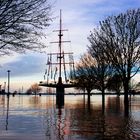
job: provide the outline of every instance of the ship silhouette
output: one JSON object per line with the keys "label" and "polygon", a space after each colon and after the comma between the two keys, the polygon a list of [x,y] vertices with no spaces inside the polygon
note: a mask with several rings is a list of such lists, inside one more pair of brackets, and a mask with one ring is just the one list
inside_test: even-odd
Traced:
{"label": "ship silhouette", "polygon": [[[58,30],[54,30],[54,32],[58,32],[58,41],[50,42],[51,43],[56,43],[58,46],[58,52],[54,52],[50,53],[47,54],[48,57],[47,62],[47,68],[45,72],[44,79],[44,81],[41,81],[39,84],[39,86],[49,87],[54,88],[56,88],[56,97],[58,101],[56,102],[63,102],[64,98],[64,92],[65,88],[70,88],[75,87],[75,85],[73,81],[75,74],[74,63],[73,52],[65,52],[64,48],[62,48],[62,44],[65,43],[70,43],[70,41],[66,41],[62,40],[64,30],[65,31],[69,31],[66,29],[62,29],[62,10],[60,10],[60,15],[59,28]],[[54,63],[54,57],[56,61]],[[68,58],[67,60],[65,59]]]}

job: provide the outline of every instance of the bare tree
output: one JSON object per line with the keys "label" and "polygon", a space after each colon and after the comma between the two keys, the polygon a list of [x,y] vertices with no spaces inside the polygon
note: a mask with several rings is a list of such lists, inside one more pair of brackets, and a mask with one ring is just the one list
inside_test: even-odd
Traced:
{"label": "bare tree", "polygon": [[90,46],[88,46],[88,51],[93,58],[95,63],[94,62],[94,67],[93,72],[94,70],[94,76],[96,80],[96,89],[100,90],[102,93],[102,107],[104,112],[105,104],[105,89],[107,88],[107,84],[109,77],[111,77],[113,72],[113,68],[110,64],[106,59],[106,57],[107,57],[102,48],[102,44],[98,38],[91,33],[89,37],[88,36],[89,43],[90,41]]}
{"label": "bare tree", "polygon": [[76,74],[75,81],[76,85],[77,83],[77,88],[84,90],[86,90],[88,95],[88,100],[90,103],[90,94],[93,89],[94,89],[95,85],[94,70],[93,72],[94,65],[94,61],[92,57],[91,58],[90,54],[86,53],[82,56],[81,57],[81,58],[79,62],[76,67],[76,71],[75,76]]}
{"label": "bare tree", "polygon": [[48,0],[1,0],[0,3],[0,55],[10,54],[12,51],[15,52],[23,52],[26,50],[35,50],[44,47],[43,42],[42,44],[39,40],[43,34],[43,29],[44,29],[49,25],[50,17],[51,6],[49,5]]}
{"label": "bare tree", "polygon": [[27,91],[27,93],[31,94],[32,93],[36,94],[40,92],[42,89],[43,88],[39,87],[40,86],[36,83],[32,85],[31,86]]}
{"label": "bare tree", "polygon": [[110,91],[115,91],[116,92],[118,96],[120,96],[120,92],[122,89],[122,81],[121,76],[116,73],[114,75],[108,79],[107,85],[107,89]]}
{"label": "bare tree", "polygon": [[137,10],[129,10],[125,13],[122,13],[117,16],[108,17],[107,19],[101,22],[100,23],[100,27],[92,32],[92,38],[93,38],[100,42],[101,45],[99,46],[103,51],[106,55],[106,61],[109,61],[116,70],[121,77],[123,82],[124,92],[125,113],[129,114],[128,113],[128,109],[129,103],[128,99],[129,85],[130,79],[139,71],[140,67],[140,9],[135,9]]}

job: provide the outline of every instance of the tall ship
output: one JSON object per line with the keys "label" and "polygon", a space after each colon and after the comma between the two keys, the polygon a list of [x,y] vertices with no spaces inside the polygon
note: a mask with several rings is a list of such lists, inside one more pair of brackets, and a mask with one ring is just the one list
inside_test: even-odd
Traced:
{"label": "tall ship", "polygon": [[58,41],[50,42],[52,44],[57,44],[58,48],[58,51],[56,52],[52,52],[47,54],[47,62],[46,66],[47,66],[44,76],[44,81],[41,81],[39,85],[42,86],[56,88],[56,97],[59,97],[59,95],[64,95],[64,90],[65,88],[69,88],[74,87],[73,80],[73,79],[75,75],[74,63],[73,52],[68,52],[65,48],[63,44],[65,43],[69,44],[70,42],[71,41],[63,40],[64,32],[68,31],[67,29],[63,29],[62,26],[62,12],[60,9],[60,15],[59,28],[58,30],[54,30],[54,32],[58,32]]}

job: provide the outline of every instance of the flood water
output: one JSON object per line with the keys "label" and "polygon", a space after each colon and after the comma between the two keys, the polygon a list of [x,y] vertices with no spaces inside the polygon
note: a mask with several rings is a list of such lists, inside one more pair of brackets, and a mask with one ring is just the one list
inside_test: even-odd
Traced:
{"label": "flood water", "polygon": [[78,96],[70,95],[65,95],[65,106],[62,108],[56,108],[55,100],[55,96],[51,95],[51,96],[47,95],[37,96],[32,95],[28,96],[24,95],[17,95],[14,97],[10,96],[9,103],[6,96],[1,95],[0,98],[0,140],[104,140],[110,140],[108,139],[117,140],[140,140],[140,96],[136,96],[132,97],[131,102],[130,112],[128,117],[124,117],[123,96],[118,97],[114,96],[106,96],[106,102],[104,115],[102,112],[101,95],[95,95],[91,96],[91,104],[87,106],[87,99],[84,99],[82,95],[76,95]]}

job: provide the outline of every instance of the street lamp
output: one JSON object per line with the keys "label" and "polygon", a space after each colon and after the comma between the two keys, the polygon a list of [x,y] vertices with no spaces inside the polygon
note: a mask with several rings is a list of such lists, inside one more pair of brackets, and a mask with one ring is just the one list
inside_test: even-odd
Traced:
{"label": "street lamp", "polygon": [[8,72],[8,94],[7,94],[9,97],[10,91],[9,93],[10,87],[10,70],[6,71]]}

